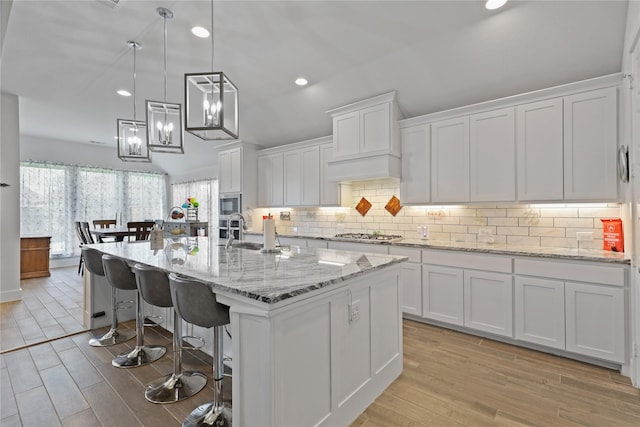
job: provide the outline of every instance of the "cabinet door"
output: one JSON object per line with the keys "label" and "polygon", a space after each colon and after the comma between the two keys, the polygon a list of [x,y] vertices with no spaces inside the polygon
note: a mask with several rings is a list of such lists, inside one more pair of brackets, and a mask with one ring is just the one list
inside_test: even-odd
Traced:
{"label": "cabinet door", "polygon": [[334,148],[332,143],[320,145],[320,206],[336,205],[340,205],[340,185],[336,182],[330,182],[327,180],[328,174],[327,175],[328,164],[333,158],[333,154]]}
{"label": "cabinet door", "polygon": [[300,165],[301,169],[301,204],[304,206],[316,206],[320,204],[320,169],[319,146],[313,146],[307,148],[301,149],[300,153],[301,159]]}
{"label": "cabinet door", "polygon": [[564,97],[564,200],[617,200],[617,88],[607,88]]}
{"label": "cabinet door", "polygon": [[392,148],[390,146],[391,138],[390,115],[390,103],[385,103],[360,110],[360,153],[369,153],[383,150],[388,151]]}
{"label": "cabinet door", "polygon": [[461,326],[463,325],[463,270],[454,268],[442,267],[427,265],[422,265],[422,305],[423,317]]}
{"label": "cabinet door", "polygon": [[356,112],[346,113],[333,118],[333,127],[334,133],[333,137],[335,150],[334,155],[337,157],[352,155],[358,153],[360,149],[360,126],[359,111],[354,111]]}
{"label": "cabinet door", "polygon": [[222,151],[218,153],[219,179],[219,193],[226,193],[231,192],[231,155],[230,151]]}
{"label": "cabinet door", "polygon": [[400,198],[404,204],[421,204],[430,202],[430,125],[421,125],[402,129],[401,132],[401,159],[402,163],[400,189]]}
{"label": "cabinet door", "polygon": [[517,276],[515,280],[515,335],[516,339],[565,350],[565,304],[564,285],[563,281]]}
{"label": "cabinet door", "polygon": [[464,325],[470,328],[480,330],[507,337],[513,337],[513,296],[512,275],[506,274],[464,270]]}
{"label": "cabinet door", "polygon": [[301,205],[302,171],[301,164],[301,154],[300,150],[284,151],[284,204],[287,206],[296,206]]}
{"label": "cabinet door", "polygon": [[565,282],[566,317],[566,350],[585,355],[620,363],[625,363],[624,342],[625,335],[624,312],[624,289],[602,286],[571,282]]}
{"label": "cabinet door", "polygon": [[236,148],[219,152],[218,156],[219,166],[219,193],[238,193],[242,191],[241,184],[241,177],[242,173],[241,162],[241,148]]}
{"label": "cabinet door", "polygon": [[515,121],[513,108],[508,108],[488,112],[470,115],[470,200],[479,202],[488,201],[515,201],[515,165],[516,161],[515,154]]}
{"label": "cabinet door", "polygon": [[275,154],[262,155],[258,157],[258,198],[260,206],[266,207],[275,206],[284,206],[283,193],[283,153],[273,153]]}
{"label": "cabinet door", "polygon": [[422,278],[421,264],[416,263],[404,262],[402,264],[401,275],[402,293],[403,291],[402,302],[402,312],[418,316],[422,316]]}
{"label": "cabinet door", "polygon": [[469,201],[469,123],[468,116],[454,119],[437,122],[431,125],[431,190],[432,202],[464,202]]}
{"label": "cabinet door", "polygon": [[517,197],[519,201],[550,201],[563,199],[563,102],[561,98],[556,98],[518,106],[516,110],[517,132],[516,142],[517,148],[518,193]]}

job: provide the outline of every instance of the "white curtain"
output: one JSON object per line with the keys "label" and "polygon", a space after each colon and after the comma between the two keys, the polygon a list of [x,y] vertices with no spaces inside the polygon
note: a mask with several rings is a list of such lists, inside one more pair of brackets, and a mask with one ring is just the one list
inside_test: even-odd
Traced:
{"label": "white curtain", "polygon": [[120,225],[126,225],[126,221],[134,221],[146,219],[161,219],[165,217],[166,195],[165,175],[160,174],[125,171],[67,165],[54,165],[45,163],[23,162],[20,167],[21,179],[20,196],[21,210],[21,235],[51,235],[51,257],[79,255],[79,243],[75,234],[74,221],[88,221],[92,227],[92,221],[98,219],[116,219],[117,214]]}
{"label": "white curtain", "polygon": [[198,220],[208,222],[208,235],[217,231],[218,211],[218,181],[215,179],[205,180],[172,184],[172,206],[181,206],[186,202],[187,198],[195,197],[199,204],[198,211]]}

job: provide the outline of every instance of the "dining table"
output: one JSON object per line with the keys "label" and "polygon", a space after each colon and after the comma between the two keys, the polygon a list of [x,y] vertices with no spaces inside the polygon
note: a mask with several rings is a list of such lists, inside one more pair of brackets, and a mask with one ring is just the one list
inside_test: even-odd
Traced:
{"label": "dining table", "polygon": [[114,237],[116,241],[120,242],[124,240],[125,237],[131,236],[135,236],[135,229],[130,229],[126,227],[118,227],[114,228],[94,229],[90,230],[91,234],[97,238],[98,242],[102,243],[104,237]]}

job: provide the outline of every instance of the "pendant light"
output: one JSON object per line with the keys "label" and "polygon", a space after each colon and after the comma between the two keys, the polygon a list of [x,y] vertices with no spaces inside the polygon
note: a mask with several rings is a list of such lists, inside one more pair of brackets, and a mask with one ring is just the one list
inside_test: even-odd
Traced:
{"label": "pendant light", "polygon": [[137,121],[136,110],[136,50],[140,49],[141,45],[133,40],[126,43],[133,49],[133,120],[121,119],[117,119],[117,128],[118,156],[122,161],[139,162],[149,162],[151,161],[147,143],[147,138],[146,123],[141,121]]}
{"label": "pendant light", "polygon": [[162,102],[146,100],[146,118],[148,145],[149,150],[155,152],[178,153],[184,153],[182,131],[182,109],[180,104],[167,102],[167,19],[172,19],[173,15],[172,11],[163,7],[158,7],[156,10],[163,19],[164,25],[164,97]]}
{"label": "pendant light", "polygon": [[239,112],[238,89],[223,72],[214,72],[214,56],[213,5],[215,1],[211,0],[211,72],[185,74],[185,131],[195,135],[204,140],[222,140],[237,139],[239,132]]}

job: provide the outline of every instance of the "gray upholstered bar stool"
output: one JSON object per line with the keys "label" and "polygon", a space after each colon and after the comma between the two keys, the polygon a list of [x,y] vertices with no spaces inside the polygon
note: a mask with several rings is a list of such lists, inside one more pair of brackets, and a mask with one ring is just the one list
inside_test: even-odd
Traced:
{"label": "gray upholstered bar stool", "polygon": [[214,385],[213,402],[202,405],[193,410],[183,423],[183,427],[190,427],[214,425],[218,427],[225,426],[231,426],[231,408],[224,406],[222,390],[223,368],[223,326],[230,323],[229,312],[229,307],[216,302],[216,296],[208,285],[179,277],[174,274],[170,274],[169,278],[174,308],[177,314],[185,321],[204,328],[214,328],[213,349],[213,375]]}
{"label": "gray upholstered bar stool", "polygon": [[144,320],[143,305],[140,296],[140,292],[137,291],[136,277],[130,268],[124,260],[110,255],[104,254],[102,257],[102,262],[107,280],[114,289],[132,290],[136,290],[135,300],[136,308],[136,331],[137,339],[136,346],[131,350],[115,357],[112,361],[112,365],[116,367],[125,368],[142,366],[155,361],[162,357],[166,352],[166,347],[157,345],[145,346],[143,342],[144,336]]}
{"label": "gray upholstered bar stool", "polygon": [[[147,388],[145,392],[146,399],[154,403],[173,403],[191,397],[203,389],[208,381],[205,374],[195,371],[182,371],[182,322],[178,316],[174,314],[173,333],[173,373],[151,383]],[[133,267],[139,291],[146,303],[161,307],[173,307],[169,281],[165,272],[152,267],[137,264]]]}
{"label": "gray upholstered bar stool", "polygon": [[[111,329],[103,336],[90,339],[89,345],[98,347],[109,346],[125,342],[131,339],[135,336],[135,331],[131,330],[119,330],[117,317],[118,301],[117,289],[111,286],[111,293],[112,301],[111,305],[112,317]],[[98,250],[82,246],[82,255],[86,269],[93,275],[98,276],[105,276],[102,260],[102,253]]]}

